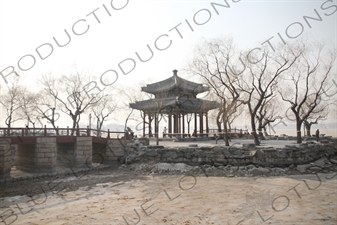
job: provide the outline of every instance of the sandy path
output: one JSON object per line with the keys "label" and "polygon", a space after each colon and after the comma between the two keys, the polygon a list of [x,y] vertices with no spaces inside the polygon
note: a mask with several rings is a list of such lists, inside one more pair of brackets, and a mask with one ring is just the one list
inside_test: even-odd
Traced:
{"label": "sandy path", "polygon": [[[24,215],[13,206],[10,207],[17,216],[16,221],[12,224],[135,224],[139,220],[139,224],[182,224],[186,225],[205,224],[296,224],[337,224],[337,175],[332,179],[326,179],[327,174],[319,174],[318,177],[314,175],[282,177],[235,178],[221,177],[197,177],[180,175],[160,176],[148,176],[141,179],[123,183],[114,183],[98,184],[92,188],[85,187],[73,192],[48,193],[47,199],[42,195],[34,197],[36,205],[32,202],[19,204],[23,213],[32,210]],[[8,197],[6,201],[12,200],[26,202],[28,198],[22,197]],[[7,218],[2,215],[8,225],[15,218],[14,214]]]}

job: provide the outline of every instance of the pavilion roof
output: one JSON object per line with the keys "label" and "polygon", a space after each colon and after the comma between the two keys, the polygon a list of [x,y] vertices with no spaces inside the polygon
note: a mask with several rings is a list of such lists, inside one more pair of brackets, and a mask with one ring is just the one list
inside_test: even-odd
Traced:
{"label": "pavilion roof", "polygon": [[205,85],[193,82],[190,81],[182,78],[177,75],[177,70],[173,70],[173,76],[165,80],[151,84],[146,85],[148,86],[142,87],[142,91],[152,94],[158,93],[161,92],[166,92],[173,89],[178,88],[187,92],[190,92],[195,94],[196,96],[198,93],[202,93],[209,90],[209,87]]}
{"label": "pavilion roof", "polygon": [[187,113],[202,112],[206,112],[213,109],[218,108],[219,103],[215,101],[204,100],[195,98],[191,98],[186,95],[186,96],[177,97],[173,97],[150,99],[142,101],[137,101],[134,103],[130,103],[130,107],[134,109],[141,110],[147,112],[154,112],[167,114],[169,113],[182,112]]}

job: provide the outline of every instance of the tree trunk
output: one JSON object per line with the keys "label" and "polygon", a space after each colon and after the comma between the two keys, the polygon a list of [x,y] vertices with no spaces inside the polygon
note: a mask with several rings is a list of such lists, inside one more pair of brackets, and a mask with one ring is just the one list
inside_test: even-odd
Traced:
{"label": "tree trunk", "polygon": [[254,119],[255,119],[255,116],[252,116],[251,119],[252,135],[253,135],[255,145],[258,146],[260,145],[260,142],[256,131],[256,127]]}
{"label": "tree trunk", "polygon": [[221,118],[220,120],[221,113],[218,113],[216,120],[217,128],[218,126],[218,132],[221,132],[222,131],[221,126]]}
{"label": "tree trunk", "polygon": [[228,132],[227,125],[228,124],[224,123],[224,136],[225,146],[229,146],[229,137]]}
{"label": "tree trunk", "polygon": [[304,125],[306,130],[306,135],[309,137],[311,137],[311,126],[312,124],[308,122],[304,121]]}
{"label": "tree trunk", "polygon": [[222,117],[224,129],[224,136],[225,146],[229,146],[229,138],[227,125],[227,121],[224,112],[223,115],[223,119]]}
{"label": "tree trunk", "polygon": [[298,121],[296,121],[296,125],[297,135],[297,143],[302,143],[301,130],[302,122]]}
{"label": "tree trunk", "polygon": [[73,118],[72,130],[71,131],[71,136],[73,136],[75,132],[76,124],[76,118]]}
{"label": "tree trunk", "polygon": [[263,127],[264,133],[265,136],[269,136],[268,132],[267,134],[266,126]]}
{"label": "tree trunk", "polygon": [[260,140],[265,140],[265,139],[264,135],[262,131],[263,127],[261,126],[263,126],[262,123],[263,123],[262,119],[258,118],[258,134],[260,138]]}
{"label": "tree trunk", "polygon": [[265,140],[265,139],[264,135],[262,131],[262,128],[259,127],[258,129],[258,133],[259,137],[261,140]]}
{"label": "tree trunk", "polygon": [[8,127],[7,134],[9,136],[10,136],[10,132],[11,124],[10,122],[8,123],[7,124],[7,129]]}

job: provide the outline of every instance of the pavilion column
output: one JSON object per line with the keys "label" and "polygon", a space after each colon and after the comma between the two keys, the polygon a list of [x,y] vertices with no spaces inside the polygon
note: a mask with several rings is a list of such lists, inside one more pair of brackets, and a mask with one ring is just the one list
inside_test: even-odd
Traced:
{"label": "pavilion column", "polygon": [[168,129],[169,137],[172,138],[172,116],[170,113],[168,116]]}
{"label": "pavilion column", "polygon": [[200,113],[200,119],[199,117],[200,121],[199,128],[200,128],[200,132],[202,135],[203,131],[203,113]]}
{"label": "pavilion column", "polygon": [[205,114],[206,120],[206,131],[208,137],[209,135],[208,136],[209,133],[208,120],[208,113]]}
{"label": "pavilion column", "polygon": [[180,137],[181,131],[181,115],[179,112],[178,117],[178,133],[179,133],[178,137]]}
{"label": "pavilion column", "polygon": [[154,124],[155,130],[155,136],[157,139],[158,135],[158,116],[159,115],[155,114],[155,119],[154,123],[156,124]]}
{"label": "pavilion column", "polygon": [[185,134],[185,114],[182,114],[182,134],[183,132],[182,138],[184,138]]}
{"label": "pavilion column", "polygon": [[151,115],[149,112],[148,116],[149,122],[149,128],[148,126],[149,130],[148,128],[149,132],[149,137],[153,136],[152,135],[151,128]]}
{"label": "pavilion column", "polygon": [[143,124],[143,137],[145,137],[145,128],[146,118],[146,114],[144,111]]}
{"label": "pavilion column", "polygon": [[174,134],[178,133],[178,114],[176,114],[178,113],[174,114]]}
{"label": "pavilion column", "polygon": [[195,133],[195,137],[197,137],[197,113],[195,113],[194,118],[194,132],[192,133]]}

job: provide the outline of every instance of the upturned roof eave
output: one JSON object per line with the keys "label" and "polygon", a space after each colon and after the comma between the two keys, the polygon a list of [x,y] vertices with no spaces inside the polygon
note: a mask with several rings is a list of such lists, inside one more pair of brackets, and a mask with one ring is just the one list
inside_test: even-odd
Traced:
{"label": "upturned roof eave", "polygon": [[142,91],[147,93],[154,94],[163,92],[167,92],[174,89],[179,88],[192,93],[197,94],[202,93],[209,90],[209,88],[204,86],[203,85],[203,84],[196,83],[182,78],[177,75],[176,70],[174,70],[174,75],[168,79],[151,84],[149,84],[146,86],[141,88]]}

